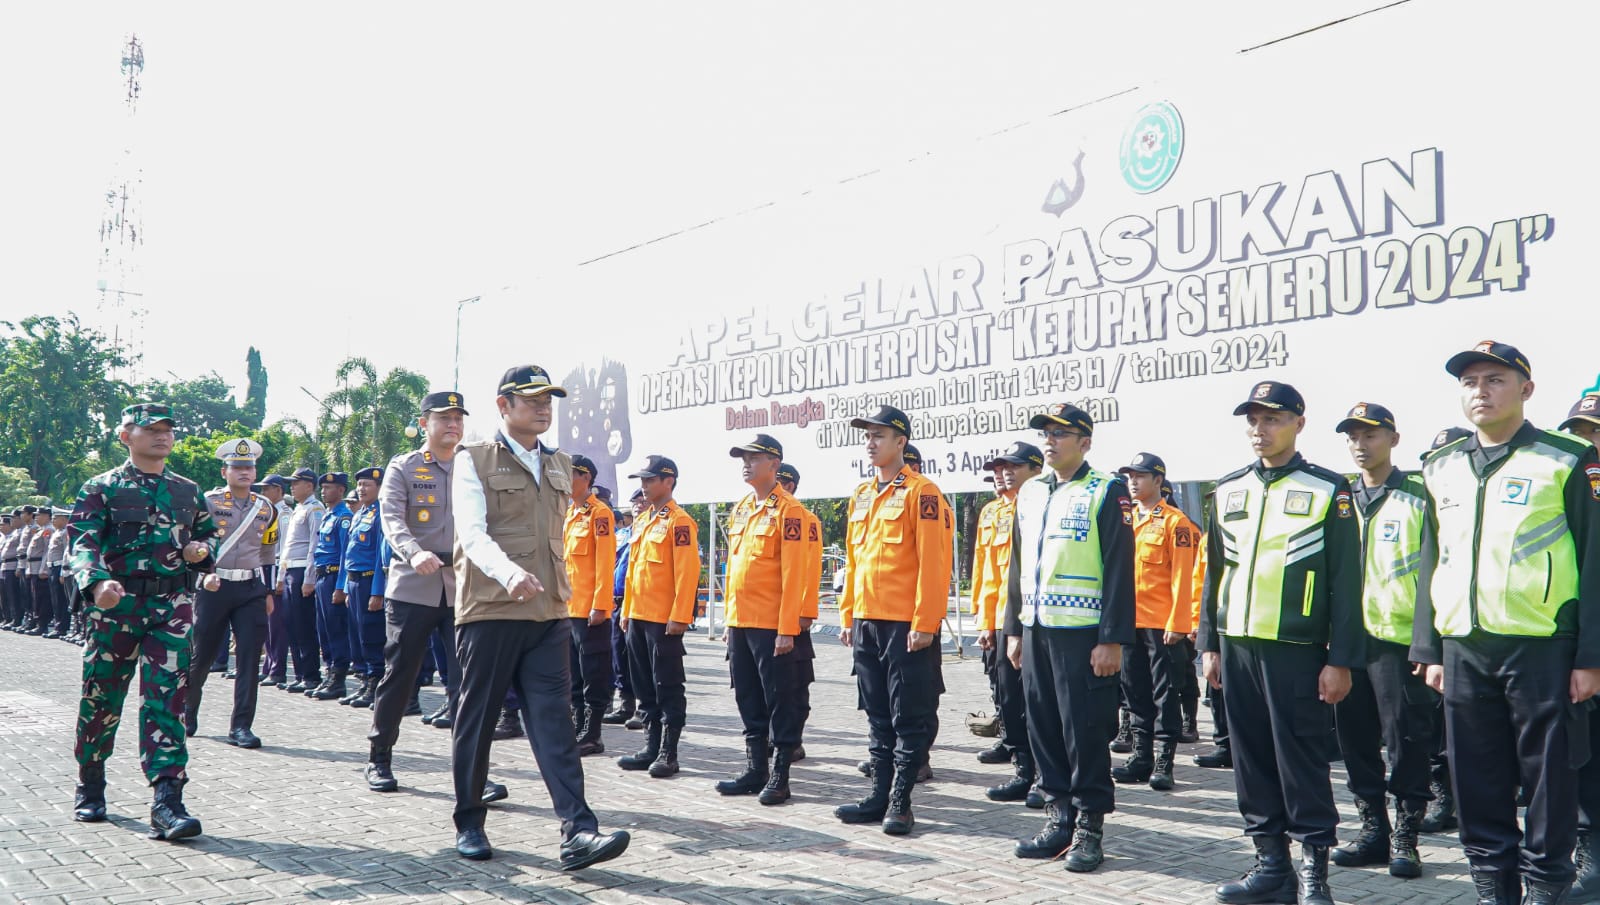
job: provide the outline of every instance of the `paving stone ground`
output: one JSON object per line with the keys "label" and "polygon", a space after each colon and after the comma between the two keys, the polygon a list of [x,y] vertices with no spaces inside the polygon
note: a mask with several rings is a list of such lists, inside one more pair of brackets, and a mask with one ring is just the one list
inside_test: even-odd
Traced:
{"label": "paving stone ground", "polygon": [[[936,779],[915,794],[916,833],[897,840],[870,826],[844,826],[831,816],[833,806],[860,796],[865,782],[853,767],[864,754],[865,719],[857,711],[846,650],[821,634],[806,761],[794,768],[792,802],[773,808],[715,794],[712,783],[737,771],[743,747],[720,646],[701,632],[689,636],[689,715],[678,776],[664,781],[618,770],[612,759],[639,747],[641,734],[607,726],[607,754],[584,760],[589,801],[606,829],[627,828],[634,842],[622,859],[575,874],[557,868],[559,831],[525,739],[495,743],[491,775],[511,787],[511,799],[492,808],[486,830],[496,852],[491,862],[467,862],[454,854],[447,733],[407,719],[394,755],[400,793],[370,794],[362,781],[368,713],[263,688],[256,727],[265,747],[247,752],[226,745],[228,683],[213,675],[191,756],[187,804],[204,821],[204,836],[179,845],[145,839],[150,793],[138,770],[136,741],[129,732],[109,764],[108,822],[78,825],[69,818],[75,771],[72,749],[80,666],[78,650],[61,642],[0,633],[0,901],[32,903],[464,902],[743,903],[774,905],[1073,902],[1124,905],[1211,902],[1214,884],[1240,876],[1253,861],[1238,818],[1230,772],[1196,769],[1190,756],[1206,746],[1183,746],[1174,792],[1121,786],[1106,835],[1107,863],[1093,875],[1071,875],[1057,863],[1016,860],[1010,845],[1040,827],[1040,812],[986,801],[981,792],[1008,772],[973,759],[988,742],[967,733],[967,712],[992,709],[977,660],[947,658],[941,734],[933,756]],[[1400,882],[1381,869],[1332,869],[1339,902],[1420,905],[1473,900],[1455,837],[1425,836],[1426,877]],[[1344,838],[1354,834],[1354,808],[1335,767]],[[425,711],[438,706],[443,690],[429,687],[422,696]]]}

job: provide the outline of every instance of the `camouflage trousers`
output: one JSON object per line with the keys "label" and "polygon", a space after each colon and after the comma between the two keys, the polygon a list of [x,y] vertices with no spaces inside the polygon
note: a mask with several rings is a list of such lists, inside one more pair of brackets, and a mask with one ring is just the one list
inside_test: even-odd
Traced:
{"label": "camouflage trousers", "polygon": [[87,607],[83,691],[78,719],[75,753],[79,765],[105,761],[111,755],[128,688],[136,666],[141,667],[139,721],[140,754],[143,771],[152,784],[161,777],[186,779],[187,750],[182,719],[186,704],[193,618],[192,599],[186,594],[176,598],[127,596],[112,610]]}

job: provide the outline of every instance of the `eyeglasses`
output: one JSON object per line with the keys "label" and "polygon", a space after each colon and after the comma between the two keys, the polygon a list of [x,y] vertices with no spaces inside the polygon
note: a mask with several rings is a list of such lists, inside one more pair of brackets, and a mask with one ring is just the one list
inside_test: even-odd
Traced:
{"label": "eyeglasses", "polygon": [[1038,436],[1042,439],[1063,439],[1069,437],[1084,437],[1089,436],[1081,432],[1065,429],[1047,429],[1039,431]]}

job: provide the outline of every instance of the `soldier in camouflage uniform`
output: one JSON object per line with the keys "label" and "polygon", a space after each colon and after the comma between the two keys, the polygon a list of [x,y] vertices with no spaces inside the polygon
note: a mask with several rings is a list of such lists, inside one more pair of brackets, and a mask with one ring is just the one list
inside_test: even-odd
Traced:
{"label": "soldier in camouflage uniform", "polygon": [[87,636],[84,649],[84,681],[75,752],[81,770],[73,819],[90,822],[106,818],[104,761],[111,753],[126,693],[136,665],[142,665],[139,719],[141,764],[156,792],[150,820],[150,838],[176,840],[200,834],[200,822],[186,812],[182,800],[187,760],[183,724],[191,649],[192,603],[188,593],[190,572],[208,569],[218,531],[194,483],[166,470],[165,461],[174,446],[174,419],[170,406],[145,402],[123,409],[119,439],[129,450],[129,461],[83,484],[69,523],[69,568],[86,606]]}

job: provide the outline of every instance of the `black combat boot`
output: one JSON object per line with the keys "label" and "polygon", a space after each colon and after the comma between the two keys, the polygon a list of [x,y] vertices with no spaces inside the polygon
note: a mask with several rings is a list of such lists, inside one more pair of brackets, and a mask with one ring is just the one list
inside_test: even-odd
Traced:
{"label": "black combat boot", "polygon": [[1234,765],[1230,747],[1220,746],[1208,753],[1194,756],[1195,765],[1203,768],[1226,769],[1232,769]]}
{"label": "black combat boot", "polygon": [[75,791],[73,819],[79,822],[102,822],[106,816],[105,792],[106,784],[103,761],[94,761],[79,767],[79,782]]}
{"label": "black combat boot", "polygon": [[394,792],[399,788],[391,770],[392,750],[389,746],[380,746],[375,742],[370,745],[368,764],[365,769],[365,776],[369,789],[376,792]]}
{"label": "black combat boot", "polygon": [[784,803],[791,797],[789,785],[790,766],[793,760],[793,749],[779,745],[774,755],[770,776],[765,787],[761,791],[758,797],[759,804],[770,806]]}
{"label": "black combat boot", "polygon": [[1477,898],[1477,905],[1522,905],[1522,886],[1520,874],[1517,869],[1501,870],[1471,866],[1469,870]]}
{"label": "black combat boot", "polygon": [[1115,753],[1129,753],[1134,750],[1130,711],[1121,708],[1119,718],[1119,731],[1110,746],[1110,750]]}
{"label": "black combat boot", "polygon": [[[418,716],[422,715],[422,710],[420,702],[420,692],[418,688],[413,687],[406,707],[401,717]],[[374,696],[374,705],[377,699]]]}
{"label": "black combat boot", "polygon": [[200,821],[188,814],[182,800],[182,787],[185,781],[174,778],[164,777],[156,780],[154,799],[151,811],[149,838],[173,841],[198,836],[202,830]]}
{"label": "black combat boot", "polygon": [[618,691],[616,706],[602,717],[602,723],[607,724],[619,725],[626,723],[635,713],[636,705],[633,698],[624,696]]}
{"label": "black combat boot", "polygon": [[1564,905],[1568,900],[1569,883],[1563,882],[1553,882],[1524,878],[1523,882],[1526,890],[1522,905]]}
{"label": "black combat boot", "polygon": [[356,700],[366,693],[370,681],[369,677],[363,676],[356,676],[357,680],[355,684],[354,690],[345,695],[338,700],[341,705],[350,705]]}
{"label": "black combat boot", "polygon": [[1437,776],[1429,783],[1434,799],[1429,803],[1426,813],[1419,827],[1423,832],[1438,833],[1456,829],[1458,825],[1455,806],[1447,770],[1441,770],[1442,776]]}
{"label": "black combat boot", "polygon": [[1368,799],[1356,798],[1356,806],[1361,819],[1361,829],[1356,839],[1350,843],[1335,850],[1332,855],[1333,862],[1342,867],[1358,867],[1388,863],[1390,856],[1390,828],[1385,801],[1381,799]]}
{"label": "black combat boot", "polygon": [[521,737],[526,734],[522,724],[520,711],[512,708],[504,708],[499,721],[492,733],[492,739],[498,741]]}
{"label": "black combat boot", "polygon": [[346,683],[346,670],[334,670],[325,684],[313,692],[309,696],[317,700],[334,700],[346,697],[348,693]]}
{"label": "black combat boot", "polygon": [[1198,698],[1184,700],[1181,702],[1182,718],[1179,742],[1187,744],[1198,743],[1199,737],[1197,722]]}
{"label": "black combat boot", "polygon": [[586,709],[584,723],[577,739],[577,749],[580,757],[604,753],[605,747],[601,737],[603,726],[601,719],[603,715],[599,707],[590,707]]}
{"label": "black combat boot", "polygon": [[1162,791],[1171,790],[1174,786],[1174,778],[1173,774],[1176,743],[1164,741],[1158,746],[1152,772],[1149,779],[1149,785],[1153,790]]}
{"label": "black combat boot", "polygon": [[1020,801],[1025,799],[1036,778],[1035,767],[1030,750],[1018,750],[1014,776],[1007,782],[988,788],[985,793],[989,800],[1003,802]]}
{"label": "black combat boot", "polygon": [[646,725],[646,743],[644,747],[634,754],[620,757],[617,762],[619,767],[624,770],[635,771],[648,769],[655,761],[659,755],[662,745],[662,724],[658,721],[652,721]]}
{"label": "black combat boot", "polygon": [[1297,899],[1297,879],[1290,862],[1289,841],[1286,835],[1251,837],[1256,849],[1256,864],[1241,880],[1220,885],[1215,892],[1216,901],[1228,905],[1252,905],[1256,903],[1295,903]]}
{"label": "black combat boot", "polygon": [[366,709],[371,707],[374,702],[381,676],[369,676],[364,682],[359,694],[350,703],[351,707],[357,709]]}
{"label": "black combat boot", "polygon": [[1077,817],[1075,810],[1061,800],[1047,801],[1044,807],[1046,822],[1043,828],[1031,839],[1019,841],[1015,844],[1014,853],[1016,857],[1024,859],[1054,859],[1070,848],[1074,838],[1074,827]]}
{"label": "black combat boot", "polygon": [[841,805],[835,809],[835,816],[843,822],[851,824],[879,822],[883,820],[888,808],[890,788],[894,770],[892,760],[884,758],[880,761],[875,761],[870,776],[872,783],[871,790],[866,797],[852,804]]}
{"label": "black combat boot", "polygon": [[1424,811],[1424,804],[1420,801],[1397,801],[1395,821],[1391,837],[1389,873],[1393,876],[1403,878],[1416,878],[1422,876],[1422,864],[1417,847],[1419,827]]}
{"label": "black combat boot", "polygon": [[717,782],[715,789],[720,794],[726,796],[754,794],[762,791],[769,778],[767,763],[767,744],[764,740],[746,742],[746,766],[744,772],[734,779]]}
{"label": "black combat boot", "polygon": [[[882,831],[889,835],[908,835],[914,827],[915,822],[911,807],[911,793],[917,781],[917,767],[907,763],[895,763],[888,803],[882,823]],[[919,763],[922,759],[918,757],[912,760]]]}
{"label": "black combat boot", "polygon": [[1578,905],[1600,901],[1600,846],[1592,832],[1580,829],[1578,833],[1574,856],[1576,868],[1576,878],[1567,898],[1568,905]]}
{"label": "black combat boot", "polygon": [[1297,905],[1335,905],[1328,879],[1329,847],[1302,844],[1302,859],[1298,874]]}
{"label": "black combat boot", "polygon": [[[660,751],[654,762],[649,765],[648,772],[652,778],[667,778],[679,772],[678,747],[682,727],[667,726],[663,730]],[[761,764],[765,767],[765,757]]]}
{"label": "black combat boot", "polygon": [[1011,753],[1004,743],[998,741],[990,747],[982,750],[976,756],[978,762],[986,764],[1003,764],[1013,759]]}
{"label": "black combat boot", "polygon": [[[1144,783],[1149,781],[1154,767],[1151,737],[1146,733],[1135,731],[1132,735],[1132,755],[1112,770],[1112,777],[1118,783]],[[1116,750],[1114,744],[1112,750]]]}
{"label": "black combat boot", "polygon": [[1080,811],[1077,817],[1076,828],[1066,859],[1066,869],[1070,872],[1092,872],[1104,861],[1102,845],[1103,837],[1103,814],[1089,811]]}

